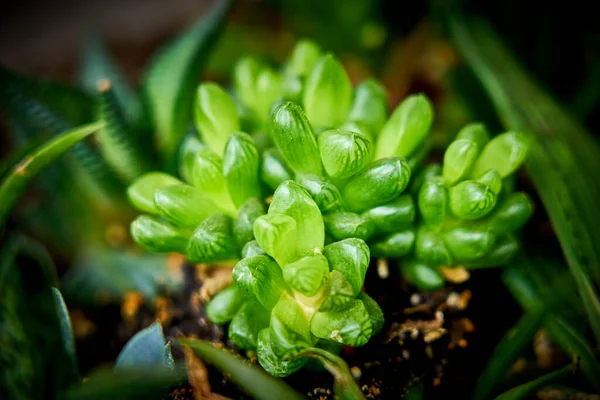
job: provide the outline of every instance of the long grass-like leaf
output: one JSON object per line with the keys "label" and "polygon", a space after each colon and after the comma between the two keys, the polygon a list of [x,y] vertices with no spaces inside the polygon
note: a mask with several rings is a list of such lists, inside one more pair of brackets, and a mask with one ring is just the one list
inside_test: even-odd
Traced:
{"label": "long grass-like leaf", "polygon": [[305,398],[282,381],[271,376],[255,365],[249,364],[228,351],[216,348],[215,346],[205,341],[186,339],[180,339],[179,343],[190,348],[197,355],[203,360],[213,365],[221,371],[228,374],[228,379],[230,380],[255,399],[268,400],[282,399],[299,400]]}
{"label": "long grass-like leaf", "polygon": [[152,121],[155,132],[157,136],[156,143],[165,163],[173,168],[175,153],[186,131],[187,126],[191,119],[193,97],[196,89],[196,80],[200,75],[217,38],[221,27],[231,4],[231,0],[223,0],[216,3],[213,9],[189,30],[171,43],[156,56],[146,74],[143,87],[145,108]]}
{"label": "long grass-like leaf", "polygon": [[542,376],[529,382],[519,385],[496,397],[495,400],[518,400],[523,398],[536,389],[541,386],[568,375],[574,368],[570,365],[569,365],[562,368]]}
{"label": "long grass-like leaf", "polygon": [[581,124],[576,120],[536,84],[522,69],[509,51],[486,24],[470,22],[450,17],[450,27],[458,48],[466,61],[484,86],[504,124],[509,129],[525,131],[530,139],[530,150],[526,163],[526,167],[548,213],[572,274],[576,281],[597,340],[600,342],[600,301],[591,282],[600,282],[600,209],[597,205],[600,200],[600,169],[597,164],[600,157],[600,146]]}
{"label": "long grass-like leaf", "polygon": [[12,171],[0,185],[0,226],[2,226],[18,199],[26,189],[29,183],[44,167],[53,162],[77,143],[96,131],[102,127],[102,123],[95,123],[86,125],[64,133],[46,143],[24,158],[12,170]]}

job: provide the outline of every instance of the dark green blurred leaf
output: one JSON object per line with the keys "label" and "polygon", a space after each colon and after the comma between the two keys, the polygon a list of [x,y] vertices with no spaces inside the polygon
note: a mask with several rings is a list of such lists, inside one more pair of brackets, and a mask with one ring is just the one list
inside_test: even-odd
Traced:
{"label": "dark green blurred leaf", "polygon": [[175,162],[174,156],[186,130],[188,124],[191,120],[192,104],[196,87],[195,82],[200,75],[216,40],[230,6],[231,0],[224,0],[219,2],[193,26],[166,47],[156,56],[146,73],[143,89],[146,110],[152,121],[157,137],[157,144],[165,162],[171,164]]}
{"label": "dark green blurred leaf", "polygon": [[71,353],[72,349],[66,348],[61,323],[61,311],[55,299],[52,286],[56,281],[54,267],[49,256],[41,246],[22,237],[10,237],[0,250],[0,328],[0,366],[0,397],[10,399],[44,399],[50,397],[78,380],[78,374]]}
{"label": "dark green blurred leaf", "polygon": [[71,130],[47,142],[31,153],[26,156],[20,163],[13,167],[12,171],[1,184],[0,189],[0,226],[2,226],[18,199],[22,195],[30,181],[45,167],[53,162],[76,144],[103,126],[99,123],[94,123]]}
{"label": "dark green blurred leaf", "polygon": [[523,398],[541,386],[568,375],[574,368],[570,365],[542,376],[536,379],[513,388],[496,397],[495,400],[518,400]]}
{"label": "dark green blurred leaf", "polygon": [[237,385],[252,397],[256,399],[267,400],[274,399],[304,399],[304,397],[285,384],[282,380],[277,379],[267,374],[255,365],[252,365],[228,351],[223,349],[219,349],[210,343],[204,341],[184,339],[178,341],[181,345],[189,347],[197,355],[203,360],[211,364],[224,373],[228,373],[228,379]]}

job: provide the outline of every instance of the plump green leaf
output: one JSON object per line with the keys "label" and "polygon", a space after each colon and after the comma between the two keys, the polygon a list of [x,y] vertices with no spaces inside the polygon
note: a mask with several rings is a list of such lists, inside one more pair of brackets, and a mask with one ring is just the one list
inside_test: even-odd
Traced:
{"label": "plump green leaf", "polygon": [[266,213],[264,203],[256,198],[250,198],[241,206],[234,220],[233,232],[236,240],[239,246],[242,247],[248,242],[254,239],[253,228],[255,220]]}
{"label": "plump green leaf", "polygon": [[242,133],[235,133],[227,142],[223,159],[223,171],[231,199],[238,208],[250,198],[261,198],[259,175],[259,158],[257,150],[253,140],[249,135]]}
{"label": "plump green leaf", "polygon": [[296,259],[298,254],[296,245],[298,233],[296,219],[284,214],[270,213],[270,214],[258,217],[254,223],[254,236],[262,249],[276,260],[278,264],[282,266]]}
{"label": "plump green leaf", "polygon": [[220,86],[214,83],[210,82],[199,85],[196,94],[194,110],[194,115],[196,127],[204,143],[214,152],[218,155],[222,155],[229,137],[240,130],[240,123],[235,103],[228,93]]}
{"label": "plump green leaf", "polygon": [[[295,391],[281,380],[275,378],[266,373],[256,366],[250,364],[229,351],[215,347],[212,343],[198,340],[185,339],[178,341],[183,345],[188,347],[192,350],[203,360],[213,365],[223,373],[228,375],[229,379],[249,395],[253,398],[258,398],[268,400],[286,399],[295,400],[300,400],[305,398]],[[262,366],[261,351],[259,350],[259,360]],[[263,344],[266,342],[261,340]],[[275,376],[281,375],[271,374]],[[269,369],[265,368],[270,373]]]}
{"label": "plump green leaf", "polygon": [[363,394],[356,382],[348,366],[342,358],[325,350],[317,348],[310,348],[301,352],[297,357],[309,357],[317,359],[334,378],[334,392],[337,399],[344,400],[364,400]]}
{"label": "plump green leaf", "polygon": [[372,143],[369,137],[356,132],[347,131],[336,129],[325,131],[319,134],[318,139],[319,150],[323,166],[328,175],[334,178],[346,178],[352,176],[362,169],[371,159]]}
{"label": "plump green leaf", "polygon": [[495,210],[491,213],[486,221],[486,225],[492,230],[497,233],[513,232],[519,230],[529,219],[533,213],[533,203],[529,196],[523,192],[516,192],[511,194],[500,203]]}
{"label": "plump green leaf", "polygon": [[321,50],[315,42],[307,39],[299,39],[297,42],[285,66],[285,74],[305,78],[312,70],[321,55]]}
{"label": "plump green leaf", "polygon": [[285,181],[293,179],[293,173],[277,149],[273,148],[269,148],[263,153],[261,159],[261,170],[260,172],[261,178],[272,190],[276,190],[279,185]]}
{"label": "plump green leaf", "polygon": [[363,212],[362,216],[372,221],[375,225],[375,232],[378,234],[398,231],[410,226],[415,221],[416,211],[414,201],[410,195],[402,195],[391,201],[380,206],[375,207]]}
{"label": "plump green leaf", "polygon": [[327,233],[337,240],[341,240],[351,238],[358,238],[364,240],[369,239],[375,231],[375,225],[371,220],[355,213],[338,211],[327,214],[324,218],[325,226]]}
{"label": "plump green leaf", "polygon": [[283,277],[287,284],[293,289],[309,297],[314,296],[321,287],[329,270],[327,259],[322,254],[315,254],[315,255],[303,257],[293,262],[283,266]]}
{"label": "plump green leaf", "polygon": [[356,298],[355,290],[346,277],[343,272],[334,269],[330,274],[328,287],[326,288],[325,297],[319,307],[319,311],[326,312],[343,309],[348,303]]}
{"label": "plump green leaf", "polygon": [[482,257],[476,260],[465,262],[464,266],[470,269],[501,266],[506,265],[513,259],[520,249],[520,243],[511,233],[506,233],[499,236],[497,236],[491,249]]}
{"label": "plump green leaf", "polygon": [[193,233],[189,240],[187,248],[187,256],[189,261],[196,263],[213,263],[223,261],[235,260],[238,256],[238,249],[233,234],[233,222],[229,217],[221,213],[210,215],[201,223]]}
{"label": "plump green leaf", "polygon": [[304,358],[296,358],[289,360],[283,360],[275,355],[271,346],[270,329],[266,328],[259,332],[257,353],[257,357],[260,364],[268,373],[275,377],[285,377],[297,371],[304,366],[307,360]]}
{"label": "plump green leaf", "polygon": [[503,178],[512,174],[522,165],[526,158],[529,146],[529,140],[525,134],[516,132],[507,132],[493,138],[482,150],[471,172],[471,176],[477,178],[493,168],[497,170]]}
{"label": "plump green leaf", "polygon": [[318,175],[322,175],[322,170],[321,161],[317,144],[312,127],[301,107],[292,102],[286,102],[277,107],[272,114],[271,123],[272,136],[275,143],[288,165],[297,173],[308,173]]}
{"label": "plump green leaf", "polygon": [[363,303],[370,317],[370,320],[373,327],[373,335],[379,333],[383,327],[384,321],[384,314],[377,302],[364,292],[360,292],[357,298]]}
{"label": "plump green leaf", "polygon": [[462,262],[466,262],[476,260],[487,254],[492,248],[495,242],[495,235],[487,230],[482,230],[474,228],[460,226],[443,233],[443,238],[455,261]]}
{"label": "plump green leaf", "polygon": [[423,141],[429,132],[433,121],[433,107],[429,99],[424,95],[420,94],[407,97],[395,110],[382,129],[376,144],[375,155],[375,159],[379,159],[394,156],[407,157],[411,155]]}
{"label": "plump green leaf", "polygon": [[[9,399],[43,399],[56,396],[58,392],[77,382],[79,378],[69,345],[65,342],[61,325],[61,312],[55,299],[52,286],[57,283],[53,264],[49,256],[41,246],[22,237],[8,237],[3,243],[0,249],[0,323],[0,344],[2,348],[0,355],[0,396]],[[47,368],[51,364],[57,368]],[[44,322],[43,329],[39,323]]]}
{"label": "plump green leaf", "polygon": [[419,212],[424,220],[431,228],[436,230],[441,228],[445,220],[448,207],[449,199],[448,190],[444,180],[438,177],[427,180],[420,189],[418,199]]}
{"label": "plump green leaf", "polygon": [[298,183],[291,181],[286,181],[276,190],[269,208],[269,214],[276,213],[280,213],[285,214],[293,218],[296,222],[297,235],[296,242],[296,250],[299,255],[312,254],[314,250],[322,248],[324,244],[324,225],[320,210],[310,196]]}
{"label": "plump green leaf", "polygon": [[422,185],[428,180],[442,175],[442,166],[436,163],[425,166],[420,171],[415,178],[411,180],[409,188],[410,193],[415,197],[418,197],[418,194]]}
{"label": "plump green leaf", "polygon": [[415,253],[417,258],[433,266],[448,266],[452,264],[452,256],[447,246],[440,235],[423,226],[418,229],[415,242]]}
{"label": "plump green leaf", "polygon": [[356,347],[367,343],[373,333],[373,327],[371,323],[370,316],[363,302],[359,300],[351,300],[343,309],[326,312],[319,311],[315,313],[311,321],[310,327],[312,334],[321,338],[330,339],[343,344]]}
{"label": "plump green leaf", "polygon": [[503,187],[503,183],[502,178],[499,172],[492,168],[481,176],[478,181],[485,184],[491,189],[494,194],[499,195]]}
{"label": "plump green leaf", "polygon": [[496,204],[497,198],[496,194],[486,185],[478,181],[468,180],[460,183],[450,189],[449,194],[450,199],[449,203],[452,213],[456,216],[462,219],[476,219],[484,216],[490,213]]}
{"label": "plump green leaf", "polygon": [[489,399],[497,386],[503,382],[506,375],[521,353],[531,344],[536,333],[541,325],[543,313],[542,309],[527,311],[509,331],[505,333],[502,339],[496,346],[492,355],[478,379],[473,398],[475,400],[482,400]]}
{"label": "plump green leaf", "polygon": [[166,342],[160,322],[154,322],[149,326],[136,333],[125,345],[119,354],[115,363],[115,370],[119,371],[143,368],[147,368],[170,369],[174,368],[174,361],[171,352],[171,348]]}
{"label": "plump green leaf", "polygon": [[252,240],[248,242],[247,242],[242,249],[242,259],[244,258],[251,257],[255,255],[267,255],[267,254],[260,246],[256,240]]}
{"label": "plump green leaf", "polygon": [[235,90],[237,97],[243,106],[251,110],[257,95],[256,82],[262,67],[261,63],[253,57],[243,57],[235,64],[233,72],[233,81]]}
{"label": "plump green leaf", "polygon": [[143,87],[145,104],[157,135],[158,147],[167,163],[171,163],[191,118],[195,87],[195,81],[201,73],[210,52],[216,40],[232,1],[227,0],[218,3],[198,22],[157,54],[151,63],[145,75]]}
{"label": "plump green leaf", "polygon": [[398,258],[406,256],[412,252],[415,241],[415,233],[413,228],[409,228],[390,234],[381,238],[377,238],[370,242],[370,246],[372,250],[372,254],[377,257],[386,258]]}
{"label": "plump green leaf", "polygon": [[402,263],[401,268],[402,274],[406,277],[408,281],[422,291],[432,291],[440,289],[444,286],[444,278],[441,273],[431,266],[418,260],[409,260]]}
{"label": "plump green leaf", "polygon": [[467,139],[459,139],[452,142],[446,150],[444,154],[443,171],[443,178],[450,186],[461,180],[468,175],[473,165],[474,165],[481,150],[475,141]]}
{"label": "plump green leaf", "polygon": [[259,332],[269,326],[269,319],[270,315],[267,311],[261,304],[254,300],[250,300],[245,302],[236,314],[229,325],[228,334],[229,339],[239,348],[249,350],[256,350],[258,346],[258,338]]}
{"label": "plump green leaf", "polygon": [[303,95],[303,106],[306,112],[308,118],[315,127],[335,127],[341,125],[347,118],[351,107],[352,97],[352,85],[348,76],[342,64],[336,57],[331,54],[326,54],[319,59],[306,79]]}
{"label": "plump green leaf", "polygon": [[355,89],[352,107],[348,116],[349,120],[363,124],[369,129],[372,137],[377,137],[379,134],[387,119],[388,109],[388,101],[385,89],[379,82],[373,79],[369,79],[359,84]]}
{"label": "plump green leaf", "polygon": [[466,139],[474,142],[477,146],[480,151],[486,146],[490,139],[490,136],[484,124],[477,122],[466,124],[461,130],[460,130],[455,139],[456,140]]}
{"label": "plump green leaf", "polygon": [[269,311],[275,306],[286,287],[282,274],[281,269],[277,263],[270,258],[264,255],[255,255],[240,260],[233,269],[233,278],[236,285],[242,289],[249,296],[257,299],[261,305]]}
{"label": "plump green leaf", "polygon": [[153,214],[158,214],[159,212],[154,202],[154,198],[155,192],[159,189],[174,185],[184,184],[180,180],[168,174],[161,172],[150,172],[141,176],[128,187],[127,194],[130,202],[141,211]]}
{"label": "plump green leaf", "polygon": [[296,177],[296,181],[309,193],[323,214],[324,213],[338,210],[342,204],[342,198],[337,186],[327,179],[321,176],[310,174],[301,174]]}
{"label": "plump green leaf", "polygon": [[210,300],[206,307],[206,314],[210,321],[217,324],[224,324],[231,321],[238,312],[244,303],[245,301],[245,296],[244,291],[235,285],[231,285],[221,291]]}
{"label": "plump green leaf", "polygon": [[203,221],[208,217],[213,214],[221,211],[217,205],[208,197],[197,188],[184,184],[178,184],[160,188],[154,192],[154,204],[161,217],[175,225],[190,229],[194,229]]}
{"label": "plump green leaf", "polygon": [[39,174],[42,169],[55,161],[77,143],[104,126],[100,123],[85,125],[66,132],[55,138],[50,140],[42,145],[22,159],[3,180],[0,186],[0,226],[3,226],[6,219],[19,198],[23,193],[32,179]]}
{"label": "plump green leaf", "polygon": [[179,176],[187,183],[194,186],[193,175],[193,171],[195,167],[196,157],[201,150],[206,147],[199,139],[196,135],[189,134],[184,139],[180,147],[179,166]]}
{"label": "plump green leaf", "polygon": [[353,176],[342,190],[342,195],[349,210],[355,212],[361,212],[365,210],[387,202],[398,196],[406,187],[410,178],[410,169],[404,160],[400,158],[395,157],[378,160],[368,165],[366,169]]}
{"label": "plump green leaf", "polygon": [[284,293],[281,297],[273,309],[270,322],[270,335],[271,347],[275,355],[284,360],[289,360],[305,348],[312,346],[311,331],[308,320],[302,309],[295,300]]}
{"label": "plump green leaf", "polygon": [[131,224],[130,228],[131,234],[135,242],[147,251],[157,253],[162,253],[177,252],[185,254],[187,249],[188,243],[191,233],[188,231],[175,226],[165,221],[155,217],[147,215],[139,215]]}
{"label": "plump green leaf", "polygon": [[151,155],[139,136],[130,125],[119,103],[111,82],[102,79],[98,85],[99,94],[99,119],[105,122],[104,128],[99,131],[97,137],[101,152],[111,166],[119,175],[123,179],[128,182],[138,177],[151,169]]}
{"label": "plump green leaf", "polygon": [[257,77],[256,84],[256,96],[252,104],[256,114],[263,123],[267,123],[269,121],[270,113],[274,104],[280,99],[282,88],[282,76],[268,67],[264,67],[260,71]]}
{"label": "plump green leaf", "polygon": [[330,244],[325,246],[323,254],[327,258],[331,270],[341,272],[351,285],[353,289],[354,296],[358,295],[361,291],[369,264],[370,258],[370,249],[362,239],[351,238]]}

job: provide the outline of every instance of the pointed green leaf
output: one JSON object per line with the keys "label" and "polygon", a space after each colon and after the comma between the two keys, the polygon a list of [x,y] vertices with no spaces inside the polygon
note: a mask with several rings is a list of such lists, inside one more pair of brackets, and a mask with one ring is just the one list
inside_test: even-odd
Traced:
{"label": "pointed green leaf", "polygon": [[492,168],[496,169],[500,174],[504,178],[515,172],[525,160],[529,147],[529,140],[525,134],[517,132],[507,132],[493,138],[482,150],[471,172],[471,176],[477,178]]}
{"label": "pointed green leaf", "polygon": [[188,242],[187,253],[188,260],[194,263],[211,263],[234,260],[238,257],[238,251],[232,231],[232,220],[224,214],[214,214],[204,220],[193,233]]}
{"label": "pointed green leaf", "polygon": [[62,155],[77,143],[104,126],[99,123],[95,123],[82,126],[73,130],[68,131],[53,139],[43,144],[24,158],[18,164],[14,166],[11,172],[2,182],[0,186],[0,226],[3,226],[5,221],[18,199],[22,195],[30,181],[39,174],[41,170],[58,159]]}
{"label": "pointed green leaf", "polygon": [[228,334],[229,339],[239,348],[249,350],[256,350],[258,346],[258,338],[259,332],[269,326],[269,319],[270,315],[264,307],[254,300],[250,300],[245,302],[236,314],[229,325]]}
{"label": "pointed green leaf", "polygon": [[415,233],[413,228],[409,228],[401,231],[390,234],[382,238],[376,239],[370,242],[370,248],[371,246],[373,256],[383,258],[399,258],[407,256],[412,252],[415,241]]}
{"label": "pointed green leaf", "polygon": [[240,260],[233,269],[233,277],[235,284],[252,298],[256,298],[263,307],[268,311],[272,310],[279,299],[286,286],[279,265],[269,257],[262,255],[256,255]]}
{"label": "pointed green leaf", "polygon": [[361,212],[365,210],[387,202],[398,196],[406,187],[410,178],[410,169],[404,160],[400,158],[394,157],[376,161],[368,165],[367,168],[357,174],[350,179],[342,191],[342,195],[349,210],[355,212]]}
{"label": "pointed green leaf", "polygon": [[214,152],[218,155],[222,155],[229,137],[240,130],[240,123],[235,103],[228,93],[220,86],[214,83],[210,82],[199,85],[196,94],[194,110],[194,115],[196,127],[204,143]]}
{"label": "pointed green leaf", "polygon": [[[179,340],[183,345],[187,346],[203,360],[213,365],[224,374],[228,374],[228,379],[239,387],[251,397],[267,400],[287,399],[294,400],[301,400],[305,398],[295,391],[282,380],[276,379],[263,371],[259,367],[250,364],[227,350],[215,347],[213,343],[197,340],[188,340]],[[262,334],[260,342],[263,346],[258,347],[264,349],[265,340]],[[259,362],[263,363],[264,357],[261,361],[261,352],[264,356],[264,351],[259,351]],[[272,373],[269,369],[265,367],[268,372],[275,376],[282,376]],[[268,337],[266,341],[268,344]]]}
{"label": "pointed green leaf", "polygon": [[280,74],[274,71],[269,66],[261,69],[257,77],[256,85],[257,95],[252,104],[254,110],[259,119],[264,123],[268,123],[272,107],[275,102],[280,99],[282,87],[282,79]]}
{"label": "pointed green leaf", "polygon": [[223,172],[230,196],[236,206],[239,207],[250,198],[261,198],[259,175],[259,158],[257,150],[253,140],[249,135],[242,133],[235,133],[227,142],[223,159]]}
{"label": "pointed green leaf", "polygon": [[308,173],[318,175],[322,175],[321,161],[317,144],[312,127],[301,107],[294,103],[290,102],[286,102],[276,108],[272,115],[271,122],[271,128],[273,140],[287,163],[296,173]]}
{"label": "pointed green leaf", "polygon": [[487,230],[480,230],[475,228],[465,227],[458,227],[443,233],[443,238],[449,250],[457,262],[467,262],[476,260],[487,254],[492,248],[495,242],[495,235]]}
{"label": "pointed green leaf", "polygon": [[130,202],[141,211],[153,214],[158,214],[159,212],[154,202],[154,197],[157,190],[163,188],[170,186],[183,184],[180,180],[168,174],[161,172],[150,172],[140,177],[129,186],[127,190],[127,194]]}
{"label": "pointed green leaf", "polygon": [[321,176],[310,174],[302,174],[296,177],[296,181],[301,184],[304,189],[309,193],[321,211],[323,213],[335,211],[341,207],[342,203],[341,195],[336,185],[327,179]]}
{"label": "pointed green leaf", "polygon": [[154,198],[154,203],[161,217],[174,224],[185,228],[194,229],[209,216],[220,211],[219,207],[208,197],[197,188],[184,184],[178,184],[161,188],[155,191]]}
{"label": "pointed green leaf", "polygon": [[286,181],[276,190],[269,208],[269,214],[276,213],[280,213],[285,214],[293,218],[296,222],[296,228],[297,232],[296,243],[297,255],[303,255],[312,254],[314,250],[322,248],[324,244],[324,225],[322,215],[315,202],[311,199],[309,194],[298,184],[292,181]]}
{"label": "pointed green leaf", "polygon": [[161,253],[176,252],[185,254],[191,234],[187,231],[177,227],[167,222],[152,216],[146,215],[139,215],[131,224],[130,230],[133,238],[136,243],[149,252]]}
{"label": "pointed green leaf", "polygon": [[285,66],[285,71],[286,75],[291,75],[301,77],[306,77],[313,69],[321,55],[321,50],[315,42],[307,39],[299,39],[297,42]]}
{"label": "pointed green leaf", "polygon": [[323,166],[328,175],[334,178],[347,178],[359,172],[370,161],[371,157],[372,143],[368,137],[358,133],[336,129],[323,132],[318,136],[318,145]]}
{"label": "pointed green leaf", "polygon": [[319,311],[324,312],[328,312],[343,309],[348,303],[356,298],[355,290],[346,277],[343,272],[334,269],[330,274],[328,287],[326,288],[325,297],[320,306],[319,307]]}
{"label": "pointed green leaf", "polygon": [[572,365],[568,365],[564,367],[542,376],[529,382],[520,385],[513,388],[508,391],[503,393],[495,398],[495,400],[519,400],[524,398],[539,387],[552,382],[560,378],[565,377],[572,373],[574,369]]}
{"label": "pointed green leaf", "polygon": [[447,246],[441,237],[436,233],[423,226],[417,230],[415,245],[415,253],[417,258],[433,266],[448,266],[452,264],[452,256]]}
{"label": "pointed green leaf", "polygon": [[[289,360],[283,360],[276,356],[271,346],[270,329],[266,328],[259,332],[257,353],[257,357],[260,364],[268,373],[275,377],[285,377],[297,371],[304,366],[307,360],[304,358],[297,358]],[[281,398],[288,398],[286,395]],[[263,396],[262,392],[259,396]]]}
{"label": "pointed green leaf", "polygon": [[363,302],[359,300],[352,300],[341,310],[325,312],[316,312],[311,321],[311,333],[320,338],[330,339],[343,344],[356,347],[366,344],[373,334],[373,328],[368,311],[367,311]]}
{"label": "pointed green leaf", "polygon": [[411,155],[423,141],[429,132],[433,121],[433,107],[428,98],[424,94],[408,96],[395,110],[387,122],[382,129],[376,144],[375,159],[379,159],[394,156],[407,157]]}
{"label": "pointed green leaf", "polygon": [[357,86],[354,92],[354,97],[352,107],[349,116],[349,120],[361,123],[367,126],[373,137],[377,137],[381,130],[387,120],[388,110],[388,101],[385,89],[379,82],[373,79],[368,79]]}
{"label": "pointed green leaf", "polygon": [[261,167],[261,178],[272,190],[276,190],[279,185],[285,181],[293,179],[293,173],[277,149],[272,148],[267,150],[262,154]]}
{"label": "pointed green leaf", "polygon": [[472,141],[476,144],[479,150],[481,150],[486,146],[490,139],[490,136],[484,124],[476,122],[465,125],[461,130],[460,130],[455,139],[455,140],[459,140],[464,139]]}
{"label": "pointed green leaf", "polygon": [[351,107],[352,97],[352,85],[348,76],[341,62],[331,54],[326,54],[319,59],[306,80],[303,95],[303,107],[306,111],[307,117],[315,127],[335,127],[341,125],[347,118]]}
{"label": "pointed green leaf", "polygon": [[245,302],[246,298],[243,291],[237,285],[230,285],[214,296],[206,306],[206,314],[210,321],[216,324],[224,324],[230,322],[238,312]]}
{"label": "pointed green leaf", "polygon": [[409,260],[402,263],[401,268],[402,273],[408,281],[422,291],[434,291],[440,289],[444,286],[444,276],[434,268],[427,264],[417,260]]}
{"label": "pointed green leaf", "polygon": [[337,212],[328,213],[324,218],[326,232],[337,240],[341,240],[351,238],[356,238],[366,240],[370,238],[375,231],[375,227],[372,221],[358,214],[347,212]]}
{"label": "pointed green leaf", "polygon": [[324,280],[329,271],[327,260],[322,254],[316,254],[312,256],[306,256],[284,266],[283,267],[283,278],[290,287],[306,296],[310,297],[314,296],[321,287]]}
{"label": "pointed green leaf", "polygon": [[468,139],[459,139],[452,142],[445,151],[443,166],[443,178],[449,185],[453,185],[467,176],[475,163],[481,149],[478,146],[476,142]]}
{"label": "pointed green leaf", "polygon": [[260,246],[256,240],[251,240],[244,245],[242,249],[242,259],[250,257],[257,255],[267,255],[267,254]]}
{"label": "pointed green leaf", "polygon": [[248,109],[254,110],[253,106],[258,96],[257,83],[258,77],[262,68],[261,63],[252,57],[244,57],[239,60],[234,67],[233,74],[233,81],[236,94],[242,105]]}
{"label": "pointed green leaf", "polygon": [[254,223],[253,230],[254,236],[262,249],[276,260],[278,264],[282,266],[296,259],[298,254],[296,246],[298,233],[296,221],[290,216],[283,214],[270,213],[270,214],[258,217]]}
{"label": "pointed green leaf", "polygon": [[219,33],[221,27],[231,4],[230,0],[225,0],[217,4],[193,26],[156,55],[146,73],[143,86],[145,104],[157,135],[158,147],[166,163],[171,163],[191,118],[195,87],[195,81],[201,73]]}
{"label": "pointed green leaf", "polygon": [[289,360],[305,348],[312,346],[311,330],[306,316],[296,301],[284,293],[272,310],[269,331],[270,329],[271,348],[276,356],[284,360]]}
{"label": "pointed green leaf", "polygon": [[485,184],[477,181],[469,180],[460,183],[450,189],[450,209],[454,215],[462,219],[476,219],[489,214],[496,204],[497,198],[496,194]]}
{"label": "pointed green leaf", "polygon": [[415,219],[416,213],[416,208],[413,200],[410,195],[401,195],[395,199],[378,207],[375,207],[363,212],[362,216],[372,221],[375,225],[375,231],[377,234],[384,233],[391,233],[405,228],[412,225]]}
{"label": "pointed green leaf", "polygon": [[432,229],[439,230],[442,226],[445,220],[449,201],[447,186],[442,178],[437,177],[426,181],[419,192],[418,199],[419,212],[424,220]]}
{"label": "pointed green leaf", "polygon": [[351,285],[354,291],[354,296],[358,295],[362,289],[370,259],[370,252],[369,248],[363,240],[354,238],[344,240],[325,246],[323,254],[328,259],[330,270],[341,272]]}
{"label": "pointed green leaf", "polygon": [[174,369],[174,361],[172,356],[170,347],[166,342],[160,322],[154,322],[154,323],[135,334],[125,345],[119,354],[115,363],[115,370],[119,371],[143,368]]}
{"label": "pointed green leaf", "polygon": [[503,185],[502,178],[498,171],[494,169],[490,169],[490,170],[483,174],[478,180],[480,182],[485,184],[491,189],[494,194],[499,195],[502,189],[503,189]]}
{"label": "pointed green leaf", "polygon": [[69,359],[69,365],[68,369],[75,371],[75,374],[78,374],[78,368],[75,342],[73,329],[68,309],[61,293],[56,287],[52,287],[52,291],[56,306],[57,314],[62,334],[62,343]]}

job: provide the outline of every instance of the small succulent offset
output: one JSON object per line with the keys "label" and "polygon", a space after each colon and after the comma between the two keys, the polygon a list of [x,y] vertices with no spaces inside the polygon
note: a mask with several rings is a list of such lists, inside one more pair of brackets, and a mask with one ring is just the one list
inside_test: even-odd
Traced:
{"label": "small succulent offset", "polygon": [[310,348],[319,347],[333,351],[341,345],[362,346],[383,327],[383,314],[377,303],[361,290],[370,259],[369,248],[362,239],[352,238],[325,245],[325,230],[322,215],[317,205],[308,193],[295,181],[286,181],[277,188],[267,213],[254,221],[255,242],[250,242],[244,250],[244,258],[235,265],[233,272],[235,284],[219,294],[208,304],[207,313],[210,319],[219,323],[230,322],[229,337],[239,348],[257,351],[258,360],[265,370],[276,376],[287,376],[302,367],[308,360],[295,355]]}

